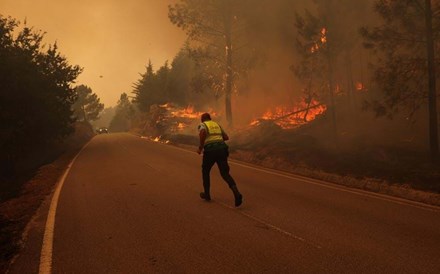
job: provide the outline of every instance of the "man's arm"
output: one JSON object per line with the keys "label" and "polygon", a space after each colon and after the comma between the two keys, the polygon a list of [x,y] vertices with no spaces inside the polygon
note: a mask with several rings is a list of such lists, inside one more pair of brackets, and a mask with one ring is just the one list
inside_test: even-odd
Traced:
{"label": "man's arm", "polygon": [[199,137],[200,143],[199,147],[203,148],[207,135],[205,130],[203,129],[201,129],[199,133]]}
{"label": "man's arm", "polygon": [[220,127],[221,129],[223,140],[225,141],[229,140],[229,136],[227,134],[223,129],[224,128]]}
{"label": "man's arm", "polygon": [[224,141],[225,141],[229,140],[229,136],[222,130],[222,136]]}
{"label": "man's arm", "polygon": [[205,130],[203,129],[201,129],[199,133],[199,139],[200,141],[198,151],[197,151],[199,155],[202,152],[207,135]]}

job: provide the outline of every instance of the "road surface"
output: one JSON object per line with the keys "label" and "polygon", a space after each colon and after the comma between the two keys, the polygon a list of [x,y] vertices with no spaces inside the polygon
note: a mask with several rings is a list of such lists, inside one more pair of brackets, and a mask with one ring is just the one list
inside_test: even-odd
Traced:
{"label": "road surface", "polygon": [[[233,196],[214,166],[212,174],[212,202],[205,202],[198,197],[201,190],[201,155],[171,146],[152,142],[127,134],[97,135],[80,154],[69,171],[59,196],[53,234],[52,273],[440,273],[440,213],[439,209],[294,176],[237,162],[231,162],[231,172],[244,196],[243,207],[233,208]],[[29,269],[38,269],[38,263],[21,256],[11,269],[11,273],[23,273],[24,264],[34,265]]]}

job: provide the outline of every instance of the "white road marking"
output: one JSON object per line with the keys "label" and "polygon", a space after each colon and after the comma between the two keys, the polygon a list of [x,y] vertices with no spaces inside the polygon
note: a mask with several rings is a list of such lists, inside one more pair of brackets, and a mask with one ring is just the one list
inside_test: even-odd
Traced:
{"label": "white road marking", "polygon": [[[303,182],[304,183],[313,184],[340,191],[358,195],[361,196],[373,198],[402,205],[414,207],[420,209],[426,210],[434,212],[440,212],[440,207],[433,205],[431,205],[420,202],[408,200],[403,198],[395,197],[384,194],[366,191],[361,189],[357,189],[342,185],[337,185],[333,183],[307,177],[290,173],[277,170],[274,170],[267,168],[253,166],[250,164],[236,160],[229,160],[229,163],[239,166],[273,175]],[[196,154],[197,152],[186,149],[167,144],[161,144],[166,146],[192,154]],[[157,144],[161,143],[151,142]]]}
{"label": "white road marking", "polygon": [[337,190],[362,196],[365,196],[402,205],[410,206],[422,209],[436,212],[440,212],[440,208],[433,205],[426,204],[401,198],[389,196],[384,194],[370,192],[358,189],[352,189],[347,186],[340,185],[335,185],[331,183],[315,179],[293,174],[286,174],[280,171],[276,171],[268,170],[261,168],[251,166],[246,164],[240,163],[235,160],[229,162],[242,167],[243,167],[282,177],[286,178],[300,181],[306,183],[322,186],[328,188]]}
{"label": "white road marking", "polygon": [[318,249],[321,249],[322,247],[307,240],[303,238],[285,230],[268,222],[261,219],[245,212],[243,211],[237,210],[233,207],[221,202],[215,201],[214,202],[219,204],[224,207],[231,209],[232,209],[242,215],[250,219],[266,226],[271,229],[287,236],[296,240],[298,240],[314,247]]}
{"label": "white road marking", "polygon": [[55,225],[55,220],[57,207],[60,194],[62,188],[65,180],[75,160],[90,142],[90,140],[77,154],[72,160],[69,164],[58,183],[55,191],[52,198],[47,218],[46,223],[43,241],[40,257],[39,272],[41,274],[50,274],[52,271],[52,261],[53,245],[53,241]]}

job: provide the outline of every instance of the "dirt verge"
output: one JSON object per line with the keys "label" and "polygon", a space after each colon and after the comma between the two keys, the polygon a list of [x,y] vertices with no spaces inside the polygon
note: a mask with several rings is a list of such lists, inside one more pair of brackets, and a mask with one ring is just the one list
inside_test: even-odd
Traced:
{"label": "dirt verge", "polygon": [[25,240],[23,233],[28,223],[46,197],[52,193],[54,186],[72,159],[85,144],[93,137],[93,133],[89,127],[82,125],[77,125],[75,133],[64,142],[63,145],[57,148],[61,152],[53,154],[58,156],[50,162],[38,168],[34,175],[27,175],[31,178],[23,182],[20,181],[14,182],[21,185],[18,192],[7,200],[0,203],[0,273],[5,273],[8,267],[9,263],[20,250]]}

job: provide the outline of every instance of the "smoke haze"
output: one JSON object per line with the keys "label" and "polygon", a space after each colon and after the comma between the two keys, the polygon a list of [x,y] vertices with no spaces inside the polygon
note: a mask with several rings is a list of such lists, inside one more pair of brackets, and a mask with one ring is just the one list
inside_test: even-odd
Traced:
{"label": "smoke haze", "polygon": [[45,43],[52,44],[56,41],[62,53],[66,56],[71,64],[77,64],[85,69],[78,79],[78,84],[84,84],[90,86],[106,106],[115,105],[122,92],[131,93],[132,85],[143,71],[149,59],[156,65],[155,70],[166,61],[172,59],[184,42],[185,34],[169,22],[168,15],[168,5],[174,2],[170,0],[128,0],[124,1],[112,0],[95,0],[91,1],[79,0],[72,1],[66,0],[0,0],[0,13],[4,16],[10,16],[22,22],[26,20],[28,25],[46,32]]}

